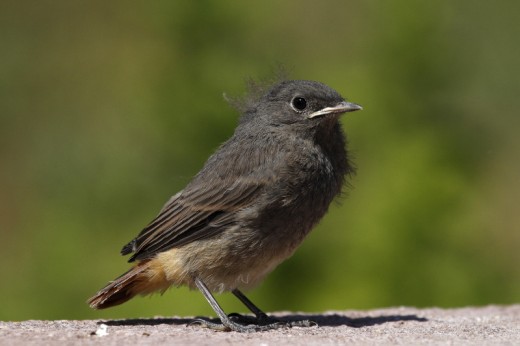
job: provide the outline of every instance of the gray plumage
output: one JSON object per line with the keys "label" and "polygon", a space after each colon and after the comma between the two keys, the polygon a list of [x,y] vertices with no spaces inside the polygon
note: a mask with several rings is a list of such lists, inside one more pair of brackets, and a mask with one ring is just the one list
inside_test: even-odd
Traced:
{"label": "gray plumage", "polygon": [[[222,145],[208,160],[202,169],[185,188],[170,199],[156,218],[122,249],[122,255],[133,253],[128,262],[139,261],[137,266],[160,259],[165,282],[163,286],[184,284],[201,289],[200,281],[212,291],[232,291],[253,286],[291,254],[326,212],[332,200],[341,192],[346,176],[354,171],[347,154],[345,137],[337,118],[343,113],[358,110],[360,106],[347,102],[335,91],[322,83],[311,81],[285,81],[275,85],[257,100],[249,102],[232,137]],[[108,285],[105,289],[105,300],[94,300],[94,307],[111,306]],[[137,292],[128,290],[125,300],[137,293],[150,293],[146,290]],[[143,272],[151,270],[139,268],[139,284],[143,283]],[[124,277],[126,285],[130,278],[131,269]]]}

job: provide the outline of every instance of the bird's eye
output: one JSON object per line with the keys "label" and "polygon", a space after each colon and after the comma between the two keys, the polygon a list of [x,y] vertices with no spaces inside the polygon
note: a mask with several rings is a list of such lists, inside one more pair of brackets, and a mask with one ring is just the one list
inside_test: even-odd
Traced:
{"label": "bird's eye", "polygon": [[305,109],[307,105],[305,98],[301,97],[295,97],[292,101],[292,105],[295,110],[297,111],[301,111]]}

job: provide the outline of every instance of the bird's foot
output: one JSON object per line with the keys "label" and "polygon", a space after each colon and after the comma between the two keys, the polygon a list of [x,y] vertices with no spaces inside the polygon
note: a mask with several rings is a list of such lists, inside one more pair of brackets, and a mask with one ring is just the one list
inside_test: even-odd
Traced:
{"label": "bird's foot", "polygon": [[286,324],[277,322],[275,323],[262,325],[256,324],[246,324],[244,325],[236,322],[230,319],[224,320],[220,323],[211,322],[200,318],[189,323],[188,326],[194,325],[198,325],[204,328],[220,331],[234,331],[243,333],[258,332],[266,331],[271,330],[283,328],[287,327]]}
{"label": "bird's foot", "polygon": [[238,323],[247,325],[254,324],[262,326],[267,325],[281,324],[286,327],[310,327],[317,326],[316,322],[308,320],[292,321],[284,321],[277,318],[271,317],[266,314],[262,314],[255,316],[242,315],[238,313],[232,313],[228,315],[230,319]]}
{"label": "bird's foot", "polygon": [[198,325],[202,327],[220,331],[252,332],[259,332],[283,328],[300,327],[308,327],[317,326],[317,323],[308,320],[294,321],[288,321],[288,322],[273,318],[265,314],[257,316],[245,316],[237,313],[233,313],[220,323],[211,322],[200,318],[189,323],[189,326],[194,325]]}

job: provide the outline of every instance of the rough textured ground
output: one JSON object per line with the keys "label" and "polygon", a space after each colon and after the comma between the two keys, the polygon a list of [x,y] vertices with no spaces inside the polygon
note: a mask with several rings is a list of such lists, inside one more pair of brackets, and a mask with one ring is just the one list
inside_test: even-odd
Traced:
{"label": "rough textured ground", "polygon": [[308,314],[280,313],[275,315],[285,320],[309,319],[318,323],[319,327],[281,329],[267,332],[243,334],[232,332],[217,332],[193,326],[185,326],[191,319],[183,318],[164,318],[124,320],[44,321],[0,322],[0,345],[7,345],[126,345],[130,344],[149,345],[181,345],[185,344],[208,345],[238,344],[243,345],[277,345],[281,344],[302,345],[374,344],[427,345],[520,345],[520,305],[504,306],[471,307],[458,309],[418,309],[405,307],[365,311],[330,312],[312,315]]}

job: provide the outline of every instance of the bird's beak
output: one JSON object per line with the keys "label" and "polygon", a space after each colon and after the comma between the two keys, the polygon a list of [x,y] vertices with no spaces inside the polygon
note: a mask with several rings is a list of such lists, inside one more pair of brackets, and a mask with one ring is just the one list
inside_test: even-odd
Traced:
{"label": "bird's beak", "polygon": [[354,103],[343,101],[332,107],[327,107],[315,112],[310,114],[307,118],[312,118],[323,115],[329,114],[351,112],[364,109],[361,106]]}

